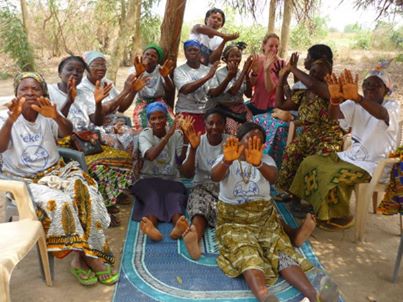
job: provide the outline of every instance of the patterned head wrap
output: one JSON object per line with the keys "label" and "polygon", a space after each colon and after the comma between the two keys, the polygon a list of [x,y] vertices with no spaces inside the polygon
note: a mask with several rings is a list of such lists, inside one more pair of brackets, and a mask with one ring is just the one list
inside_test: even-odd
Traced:
{"label": "patterned head wrap", "polygon": [[83,54],[83,57],[88,66],[89,66],[95,59],[100,58],[107,60],[106,59],[104,54],[98,51],[88,51]]}
{"label": "patterned head wrap", "polygon": [[34,79],[35,80],[40,84],[43,91],[43,96],[48,97],[49,97],[48,92],[48,90],[46,82],[42,75],[36,72],[20,72],[22,73],[18,73],[14,79],[14,91],[16,96],[18,87],[23,79],[30,78]]}
{"label": "patterned head wrap", "polygon": [[149,49],[153,49],[157,52],[158,58],[158,63],[161,64],[164,58],[164,52],[162,48],[158,45],[154,43],[151,43],[145,47],[144,52]]}
{"label": "patterned head wrap", "polygon": [[368,72],[364,79],[364,80],[368,78],[373,76],[377,77],[382,80],[382,81],[388,90],[388,95],[390,95],[394,89],[392,80],[390,74],[385,71],[384,69],[385,69],[390,65],[391,61],[392,60],[382,60],[376,65],[375,69]]}
{"label": "patterned head wrap", "polygon": [[149,119],[151,114],[155,112],[162,112],[166,114],[167,116],[168,111],[166,106],[164,103],[158,102],[154,102],[147,105],[146,110],[147,121]]}
{"label": "patterned head wrap", "polygon": [[191,39],[192,40],[188,40],[184,42],[184,49],[188,49],[187,48],[192,46],[196,47],[200,49],[201,47],[201,45],[199,41]]}

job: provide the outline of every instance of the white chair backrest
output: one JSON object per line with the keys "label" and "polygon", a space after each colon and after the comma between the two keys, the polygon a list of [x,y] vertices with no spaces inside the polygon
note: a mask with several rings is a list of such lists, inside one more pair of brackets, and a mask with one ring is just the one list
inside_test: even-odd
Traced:
{"label": "white chair backrest", "polygon": [[402,118],[399,122],[399,125],[397,137],[397,147],[399,147],[402,143],[402,138],[403,128],[402,130],[403,124],[403,120]]}
{"label": "white chair backrest", "polygon": [[8,192],[12,193],[14,197],[14,201],[16,202],[20,219],[26,219],[37,220],[37,218],[31,197],[30,196],[27,186],[24,182],[20,181],[10,180],[0,180],[0,192]]}

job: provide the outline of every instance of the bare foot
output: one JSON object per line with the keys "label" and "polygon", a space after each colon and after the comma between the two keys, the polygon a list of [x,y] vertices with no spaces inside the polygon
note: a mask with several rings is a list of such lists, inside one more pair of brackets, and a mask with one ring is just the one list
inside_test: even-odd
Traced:
{"label": "bare foot", "polygon": [[196,229],[194,225],[191,225],[188,231],[184,233],[183,238],[186,247],[192,259],[197,260],[201,257],[201,253],[198,240],[198,235]]}
{"label": "bare foot", "polygon": [[316,226],[316,219],[314,215],[310,213],[307,213],[304,221],[301,226],[300,226],[296,232],[293,242],[294,246],[299,247],[308,239],[314,230]]}
{"label": "bare foot", "polygon": [[170,234],[170,237],[175,240],[176,239],[180,238],[185,231],[189,228],[189,225],[185,217],[182,215],[177,221],[174,228],[172,230]]}
{"label": "bare foot", "polygon": [[147,235],[148,237],[154,241],[159,241],[163,239],[163,237],[159,230],[155,227],[151,220],[150,221],[147,217],[143,217],[140,223],[140,227],[141,231]]}

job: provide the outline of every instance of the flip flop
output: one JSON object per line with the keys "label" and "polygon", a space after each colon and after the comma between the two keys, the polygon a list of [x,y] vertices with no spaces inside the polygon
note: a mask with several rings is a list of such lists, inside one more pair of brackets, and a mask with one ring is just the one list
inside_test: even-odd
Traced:
{"label": "flip flop", "polygon": [[111,221],[109,227],[116,227],[120,226],[121,222],[119,218],[115,215],[114,214],[110,214]]}
{"label": "flip flop", "polygon": [[[79,268],[71,267],[70,272],[74,275],[81,285],[88,286],[90,286],[95,284],[98,282],[98,278],[95,276],[90,277],[93,270],[89,269],[86,271],[81,268]],[[85,276],[85,278],[82,278],[82,276]]]}
{"label": "flip flop", "polygon": [[[110,265],[106,265],[106,269],[105,271],[95,272],[96,276],[96,277],[101,284],[108,285],[108,286],[113,285],[119,280],[119,273],[112,274],[112,269]],[[104,280],[100,278],[100,277],[105,275],[110,275],[110,277]]]}
{"label": "flip flop", "polygon": [[323,230],[330,232],[335,232],[341,229],[339,229],[339,228],[333,225],[328,223],[329,222],[322,222],[318,221],[317,223],[317,227]]}
{"label": "flip flop", "polygon": [[355,221],[353,218],[352,220],[345,224],[340,224],[329,221],[328,224],[332,226],[341,230],[346,229],[348,229],[355,225]]}

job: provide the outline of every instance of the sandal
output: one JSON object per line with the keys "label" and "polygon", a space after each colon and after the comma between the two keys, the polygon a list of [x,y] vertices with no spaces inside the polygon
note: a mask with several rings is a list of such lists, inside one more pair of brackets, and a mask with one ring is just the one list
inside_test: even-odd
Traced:
{"label": "sandal", "polygon": [[121,222],[119,218],[115,215],[114,214],[110,214],[111,221],[109,227],[116,227],[120,226]]}
{"label": "sandal", "polygon": [[[93,285],[97,283],[98,279],[95,275],[91,277],[92,271],[91,269],[88,269],[88,271],[86,271],[81,268],[79,268],[71,267],[70,272],[74,275],[81,285],[88,286],[89,286]],[[82,277],[83,275],[84,277],[84,278]]]}
{"label": "sandal", "polygon": [[272,197],[275,201],[280,202],[285,202],[283,203],[289,202],[293,200],[293,196],[285,192],[281,192]]}
{"label": "sandal", "polygon": [[355,225],[355,221],[353,218],[344,224],[336,223],[337,222],[328,221],[328,224],[337,228],[341,230],[346,229],[348,229]]}
{"label": "sandal", "polygon": [[120,209],[115,205],[114,205],[107,207],[107,209],[108,213],[112,214],[116,214],[120,212]]}
{"label": "sandal", "polygon": [[324,221],[318,221],[317,224],[318,228],[319,228],[326,231],[331,232],[335,232],[341,229],[339,228],[334,225],[329,223],[330,222]]}
{"label": "sandal", "polygon": [[125,192],[122,192],[122,193],[118,195],[117,200],[117,204],[124,205],[130,205],[132,203],[130,193],[129,194]]}
{"label": "sandal", "polygon": [[293,215],[294,216],[299,219],[303,219],[305,218],[307,213],[313,213],[313,207],[310,205],[304,205],[299,202],[293,202],[290,208]]}
{"label": "sandal", "polygon": [[[119,279],[119,273],[112,274],[112,269],[110,265],[106,265],[106,269],[105,271],[95,272],[97,280],[102,284],[107,285],[114,285]],[[110,277],[106,279],[101,279],[100,277],[105,275],[110,275]]]}

